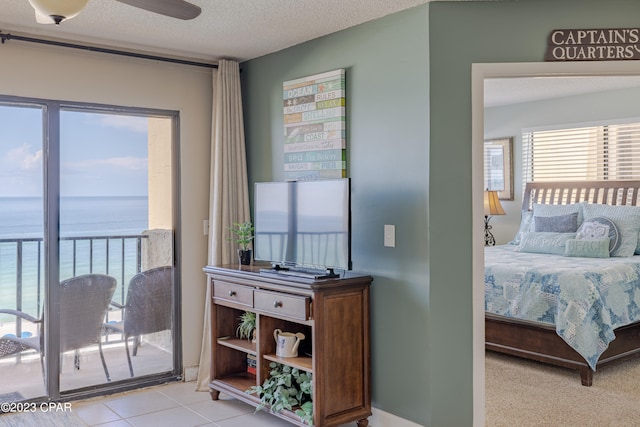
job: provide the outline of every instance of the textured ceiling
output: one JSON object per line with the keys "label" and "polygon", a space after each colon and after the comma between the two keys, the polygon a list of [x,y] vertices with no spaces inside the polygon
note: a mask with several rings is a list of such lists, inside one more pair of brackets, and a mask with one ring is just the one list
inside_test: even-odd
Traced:
{"label": "textured ceiling", "polygon": [[95,44],[104,46],[211,61],[221,58],[227,58],[243,61],[273,52],[365,22],[425,3],[430,0],[188,0],[202,8],[202,14],[194,20],[184,21],[166,17],[129,6],[113,0],[90,0],[88,5],[78,16],[63,23],[59,26],[36,24],[34,12],[27,0],[0,0],[0,32],[11,33]]}
{"label": "textured ceiling", "polygon": [[[91,0],[80,15],[57,26],[37,24],[33,10],[27,0],[0,0],[0,32],[54,39],[212,62],[220,58],[228,58],[242,61],[254,58],[403,10],[426,3],[431,0],[188,0],[202,8],[202,14],[194,20],[184,21],[152,13],[112,0]],[[487,81],[485,87],[485,105],[490,107],[617,88],[640,86],[640,79],[636,77],[616,78],[603,78],[561,79],[557,78],[493,79]]]}

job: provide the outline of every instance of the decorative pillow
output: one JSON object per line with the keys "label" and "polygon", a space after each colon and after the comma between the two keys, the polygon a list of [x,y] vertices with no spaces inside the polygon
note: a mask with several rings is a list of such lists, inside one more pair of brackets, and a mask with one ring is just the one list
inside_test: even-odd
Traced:
{"label": "decorative pillow", "polygon": [[509,244],[516,245],[520,244],[522,233],[530,231],[530,229],[533,219],[533,212],[524,210],[523,209],[521,217],[521,222],[518,230],[513,240],[509,242]]}
{"label": "decorative pillow", "polygon": [[558,232],[563,233],[576,232],[578,228],[578,212],[576,212],[571,214],[547,217],[543,216],[534,216],[534,232]]}
{"label": "decorative pillow", "polygon": [[546,254],[564,255],[567,240],[575,239],[577,233],[564,233],[542,232],[526,232],[522,234],[520,245],[514,250],[521,252],[539,253]]}
{"label": "decorative pillow", "polygon": [[588,220],[584,221],[577,232],[576,239],[583,240],[592,240],[609,239],[609,250],[610,256],[619,249],[621,242],[620,233],[615,223],[611,219],[604,217],[595,217]]}
{"label": "decorative pillow", "polygon": [[610,244],[610,240],[607,236],[606,238],[592,239],[570,239],[566,241],[566,247],[564,256],[571,257],[607,258],[610,256],[609,248]]}
{"label": "decorative pillow", "polygon": [[584,215],[583,214],[583,208],[586,203],[578,203],[562,205],[540,204],[537,203],[533,205],[533,209],[534,217],[548,217],[564,215],[575,213],[578,212],[578,227],[582,224]]}
{"label": "decorative pillow", "polygon": [[614,222],[618,229],[620,240],[620,244],[618,248],[610,254],[611,256],[622,257],[629,257],[633,255],[636,249],[638,241],[638,235],[640,231],[640,207],[633,206],[613,205],[591,204],[586,204],[584,207],[584,217],[586,222],[596,217],[605,217]]}

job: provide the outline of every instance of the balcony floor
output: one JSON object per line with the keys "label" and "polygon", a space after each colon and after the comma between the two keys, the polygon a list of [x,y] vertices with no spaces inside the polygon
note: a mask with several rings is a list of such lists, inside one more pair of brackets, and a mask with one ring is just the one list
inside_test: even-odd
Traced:
{"label": "balcony floor", "polygon": [[[25,351],[19,363],[12,357],[0,358],[0,398],[5,394],[19,392],[24,399],[40,397],[44,395],[44,385],[39,356],[35,354],[28,355]],[[63,355],[60,379],[61,390],[66,391],[105,383],[106,379],[100,358],[97,346],[85,349],[80,352],[80,370],[75,370],[74,365],[74,352],[68,352]],[[142,343],[138,350],[137,356],[131,358],[135,377],[171,371],[173,363],[173,357],[170,351],[165,350],[160,346],[154,344],[158,341],[147,341],[143,339]],[[103,351],[108,370],[112,381],[131,379],[124,347],[122,342],[113,344],[107,343],[103,344]],[[130,351],[132,348],[132,340],[130,340]]]}

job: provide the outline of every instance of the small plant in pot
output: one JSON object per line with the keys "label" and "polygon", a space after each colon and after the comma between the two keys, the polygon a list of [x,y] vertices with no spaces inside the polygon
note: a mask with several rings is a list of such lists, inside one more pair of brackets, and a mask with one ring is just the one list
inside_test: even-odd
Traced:
{"label": "small plant in pot", "polygon": [[233,223],[233,226],[228,229],[236,236],[228,239],[234,241],[240,246],[238,253],[239,261],[241,265],[249,265],[251,262],[252,252],[249,246],[254,238],[254,228],[252,223],[250,221],[242,223]]}
{"label": "small plant in pot", "polygon": [[253,386],[246,392],[249,394],[255,394],[261,399],[261,403],[256,410],[268,408],[273,412],[280,412],[285,409],[290,410],[300,417],[302,422],[312,426],[313,422],[312,381],[312,374],[289,366],[274,362],[269,365],[271,369],[270,375],[261,386]]}
{"label": "small plant in pot", "polygon": [[246,311],[239,317],[239,324],[236,331],[236,335],[241,339],[245,339],[250,340],[255,343],[256,339],[255,335],[256,325],[256,315],[254,312]]}

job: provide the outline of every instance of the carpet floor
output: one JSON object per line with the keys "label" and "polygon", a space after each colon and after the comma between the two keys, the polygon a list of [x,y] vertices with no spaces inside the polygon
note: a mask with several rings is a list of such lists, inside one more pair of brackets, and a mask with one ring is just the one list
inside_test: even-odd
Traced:
{"label": "carpet floor", "polygon": [[591,427],[636,427],[640,426],[640,358],[620,362],[598,370],[594,375],[593,385],[589,387],[582,387],[579,374],[575,371],[487,351],[486,356],[486,427],[514,426],[527,427]]}

